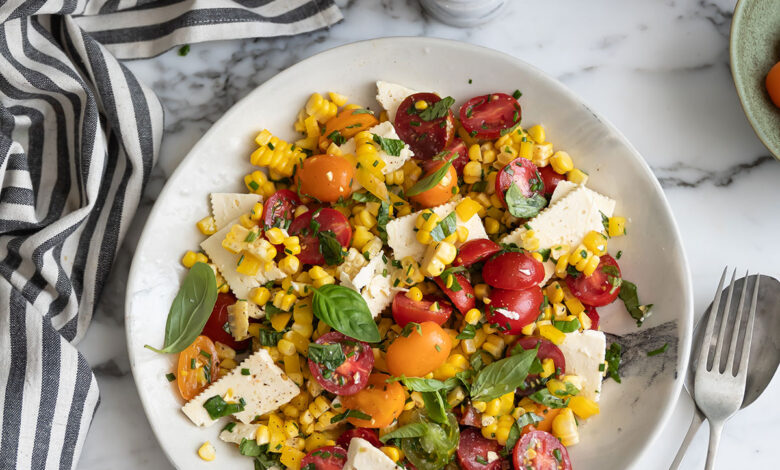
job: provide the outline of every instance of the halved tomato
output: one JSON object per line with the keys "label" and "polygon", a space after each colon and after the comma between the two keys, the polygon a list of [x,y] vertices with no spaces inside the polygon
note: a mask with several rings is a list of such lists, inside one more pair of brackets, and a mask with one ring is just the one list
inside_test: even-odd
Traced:
{"label": "halved tomato", "polygon": [[459,311],[464,314],[470,309],[475,307],[475,299],[474,290],[471,284],[466,277],[461,274],[456,273],[451,275],[454,279],[450,288],[447,288],[444,280],[440,276],[433,279],[439,287],[448,297]]}
{"label": "halved tomato", "polygon": [[543,167],[537,167],[542,179],[544,186],[544,195],[549,196],[553,194],[557,186],[560,181],[565,181],[566,179],[565,175],[561,175],[553,170],[551,164]]}
{"label": "halved tomato", "polygon": [[490,293],[490,303],[487,318],[490,324],[496,324],[498,329],[505,334],[520,334],[523,327],[536,320],[540,313],[540,307],[544,298],[541,289],[537,285],[524,290],[511,290],[495,288]]}
{"label": "halved tomato", "polygon": [[425,111],[418,110],[414,105],[419,101],[424,101],[429,109],[443,99],[434,93],[416,93],[405,98],[399,106],[395,119],[394,126],[401,140],[408,144],[418,159],[428,159],[443,151],[453,140],[455,128],[453,111],[448,110],[443,116],[434,118],[429,120],[423,119]]}
{"label": "halved tomato", "polygon": [[347,451],[343,448],[339,446],[326,446],[314,450],[308,453],[302,460],[300,464],[300,468],[307,470],[341,470],[346,462],[347,458]]}
{"label": "halved tomato", "polygon": [[496,243],[488,239],[476,239],[465,242],[459,247],[457,255],[452,265],[467,267],[501,251],[501,247]]}
{"label": "halved tomato", "polygon": [[618,263],[612,256],[606,254],[600,257],[600,262],[597,268],[591,276],[585,276],[580,273],[577,277],[567,276],[566,281],[568,287],[572,294],[576,297],[584,304],[589,306],[598,307],[606,305],[614,301],[617,297],[620,291],[620,287],[613,284],[615,277],[620,278],[621,272]]}
{"label": "halved tomato", "polygon": [[219,362],[216,349],[213,342],[208,337],[201,335],[189,346],[179,353],[176,378],[179,391],[184,400],[190,400],[195,397],[209,385],[217,380]]}
{"label": "halved tomato", "polygon": [[291,190],[285,189],[277,191],[264,202],[263,213],[264,229],[268,229],[274,227],[288,228],[293,218],[294,210],[301,203],[297,194]]}
{"label": "halved tomato", "polygon": [[332,155],[323,154],[306,158],[296,174],[294,180],[300,194],[311,197],[320,202],[335,202],[341,199],[347,199],[351,195],[352,189],[351,185],[354,175],[354,165],[344,157]]}
{"label": "halved tomato", "polygon": [[341,333],[333,331],[323,335],[314,342],[318,344],[339,345],[347,359],[334,370],[329,370],[309,358],[308,363],[309,369],[314,377],[322,386],[325,390],[338,395],[351,395],[357,393],[365,387],[374,364],[374,356],[370,345],[346,336]]}
{"label": "halved tomato", "polygon": [[482,271],[482,275],[485,282],[492,287],[514,290],[522,290],[537,285],[543,281],[545,274],[544,265],[525,252],[505,252],[486,261]]}
{"label": "halved tomato", "polygon": [[207,336],[213,341],[217,341],[230,347],[236,350],[242,350],[247,348],[250,340],[236,341],[230,333],[227,327],[228,321],[228,315],[227,308],[236,302],[235,296],[231,293],[219,293],[215,305],[210,316],[203,329],[202,334]]}
{"label": "halved tomato", "polygon": [[315,265],[325,265],[325,259],[320,249],[320,240],[317,234],[321,232],[330,232],[342,247],[348,248],[352,237],[352,230],[346,217],[340,212],[331,208],[324,208],[308,211],[295,218],[289,227],[289,234],[299,236],[301,251],[297,256],[301,263]]}
{"label": "halved tomato", "polygon": [[502,93],[493,93],[486,95],[474,97],[465,103],[460,109],[459,118],[465,130],[473,136],[485,139],[497,139],[503,131],[510,129],[519,123],[521,119],[521,106],[512,96]]}
{"label": "halved tomato", "polygon": [[[401,328],[410,322],[420,323],[428,321],[441,325],[447,321],[453,312],[452,306],[443,297],[431,295],[425,295],[421,301],[416,301],[411,299],[403,292],[398,292],[395,296],[392,305],[392,314],[395,321]],[[437,310],[430,310],[435,302],[439,305]]]}
{"label": "halved tomato", "polygon": [[516,185],[522,192],[524,197],[530,197],[536,194],[544,194],[544,185],[543,180],[536,167],[530,160],[520,157],[507,164],[499,173],[496,179],[496,195],[506,209],[505,195],[512,184]]}
{"label": "halved tomato", "polygon": [[585,313],[590,318],[591,322],[591,327],[590,329],[594,330],[598,330],[600,321],[600,316],[596,308],[592,306],[587,306]]}
{"label": "halved tomato", "polygon": [[[518,354],[524,351],[534,349],[538,344],[537,358],[541,361],[548,358],[552,360],[556,370],[553,376],[557,377],[564,374],[566,369],[565,357],[562,352],[557,346],[547,339],[534,337],[524,337],[517,340],[506,352],[507,357],[511,355]],[[539,387],[538,374],[529,374],[524,383],[517,391],[523,395],[527,395],[535,391]]]}
{"label": "halved tomato", "polygon": [[488,439],[482,436],[481,432],[473,428],[468,428],[461,431],[457,452],[457,457],[458,463],[463,470],[501,470],[504,459],[501,458],[490,460],[488,453],[493,452],[497,457],[504,447],[495,440]]}
{"label": "halved tomato", "polygon": [[351,440],[356,437],[363,439],[371,443],[374,447],[379,448],[383,446],[378,436],[377,431],[369,428],[354,428],[344,431],[336,441],[336,444],[344,448],[348,448]]}
{"label": "halved tomato", "polygon": [[538,430],[524,434],[516,444],[513,451],[513,458],[514,468],[528,470],[572,470],[572,465],[566,447],[556,438],[551,434],[547,432]]}

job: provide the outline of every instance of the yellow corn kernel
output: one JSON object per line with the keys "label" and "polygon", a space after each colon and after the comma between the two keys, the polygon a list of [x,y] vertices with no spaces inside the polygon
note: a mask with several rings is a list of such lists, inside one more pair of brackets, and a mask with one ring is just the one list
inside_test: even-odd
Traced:
{"label": "yellow corn kernel", "polygon": [[316,432],[313,433],[305,439],[305,451],[310,452],[319,448],[332,445],[334,441],[328,438],[324,433]]}
{"label": "yellow corn kernel", "polygon": [[187,268],[191,268],[197,261],[197,255],[195,252],[191,251],[187,251],[181,260],[182,265]]}
{"label": "yellow corn kernel", "polygon": [[474,292],[477,299],[483,301],[483,299],[489,296],[490,292],[490,288],[486,283],[481,283],[474,286]]}
{"label": "yellow corn kernel", "polygon": [[468,155],[470,160],[472,161],[481,162],[482,158],[482,155],[480,147],[478,144],[473,144],[469,147],[468,151]]}
{"label": "yellow corn kernel", "polygon": [[600,407],[596,402],[583,396],[578,395],[570,398],[569,407],[577,416],[583,419],[586,419],[596,414],[600,414]]}
{"label": "yellow corn kernel", "polygon": [[[292,176],[293,170],[307,155],[295,146],[274,136],[268,130],[263,130],[256,136],[255,141],[259,147],[250,156],[250,162],[254,165],[264,167],[268,167],[270,176],[275,179],[279,179]],[[255,172],[253,172],[249,181],[245,177],[245,182],[251,191],[256,193],[260,193],[261,186],[265,186],[266,181],[262,183],[255,178]]]}
{"label": "yellow corn kernel", "polygon": [[265,287],[259,287],[253,288],[250,292],[249,300],[258,305],[263,306],[270,300],[270,291]]}
{"label": "yellow corn kernel", "polygon": [[292,255],[288,255],[278,262],[278,268],[286,274],[290,275],[294,274],[298,272],[300,268],[300,262],[297,257]]}
{"label": "yellow corn kernel", "polygon": [[568,181],[578,184],[582,185],[587,183],[588,177],[587,173],[583,172],[582,170],[575,168],[567,172],[567,177]]}
{"label": "yellow corn kernel", "polygon": [[424,110],[428,108],[428,103],[424,100],[419,100],[415,102],[414,106],[416,110],[420,111]]}
{"label": "yellow corn kernel", "polygon": [[484,220],[485,229],[487,234],[494,234],[498,233],[500,226],[499,221],[492,217],[486,217]]}
{"label": "yellow corn kernel", "polygon": [[546,141],[546,136],[545,129],[540,125],[535,125],[527,130],[528,135],[534,142],[538,143],[542,143]]}
{"label": "yellow corn kernel", "polygon": [[215,221],[212,216],[207,216],[197,222],[197,226],[201,233],[205,235],[212,235],[217,232]]}
{"label": "yellow corn kernel", "polygon": [[556,263],[555,272],[558,277],[564,278],[567,273],[567,268],[569,264],[569,254],[562,254],[558,259]]}
{"label": "yellow corn kernel", "polygon": [[355,215],[354,220],[354,224],[358,226],[363,226],[370,229],[375,226],[377,222],[376,217],[373,216],[369,211],[364,209],[359,212],[359,213]]}
{"label": "yellow corn kernel", "polygon": [[313,266],[308,272],[312,280],[317,280],[322,279],[330,275],[321,267],[319,266]]}
{"label": "yellow corn kernel", "polygon": [[423,297],[422,291],[417,287],[413,287],[412,286],[406,294],[406,296],[410,299],[416,301],[421,301]]}
{"label": "yellow corn kernel", "polygon": [[394,462],[399,462],[403,457],[403,453],[398,447],[392,446],[382,446],[380,449],[384,454]]}
{"label": "yellow corn kernel", "polygon": [[269,429],[267,425],[259,424],[256,430],[255,438],[258,445],[268,444],[270,440]]}
{"label": "yellow corn kernel", "polygon": [[545,288],[545,292],[548,298],[549,302],[554,303],[559,303],[563,301],[564,297],[564,292],[559,282],[555,281],[549,285]]}
{"label": "yellow corn kernel", "polygon": [[466,313],[464,318],[465,322],[471,325],[476,325],[480,320],[482,316],[482,312],[476,308],[472,308]]}
{"label": "yellow corn kernel", "polygon": [[205,461],[211,461],[215,460],[216,456],[216,451],[213,445],[207,440],[198,450],[198,454],[201,459]]}
{"label": "yellow corn kernel", "polygon": [[477,411],[481,413],[485,412],[485,411],[487,407],[487,403],[482,401],[474,401],[473,400],[472,405],[475,409]]}
{"label": "yellow corn kernel", "polygon": [[322,396],[318,396],[309,406],[309,410],[315,418],[319,418],[324,412],[330,409],[331,404],[326,398]]}
{"label": "yellow corn kernel", "polygon": [[486,339],[481,348],[490,354],[495,358],[497,359],[502,356],[505,344],[504,340],[498,335],[490,334]]}
{"label": "yellow corn kernel", "polygon": [[355,248],[359,250],[375,236],[364,226],[356,226],[352,238],[351,245]]}
{"label": "yellow corn kernel", "polygon": [[284,423],[283,431],[288,439],[291,438],[299,436],[299,429],[295,421],[289,420]]}
{"label": "yellow corn kernel", "polygon": [[547,321],[545,321],[549,324],[539,324],[543,322],[539,321],[541,322],[537,322],[537,326],[539,329],[539,334],[543,337],[549,340],[557,345],[561,344],[565,339],[565,334],[556,328]]}
{"label": "yellow corn kernel", "polygon": [[571,314],[576,316],[585,311],[585,308],[581,301],[575,297],[571,296],[571,297],[565,299],[564,302],[566,306],[571,313]]}
{"label": "yellow corn kernel", "polygon": [[534,164],[539,167],[543,167],[548,165],[549,161],[553,154],[553,148],[552,144],[548,142],[534,144],[531,159]]}
{"label": "yellow corn kernel", "polygon": [[285,252],[289,255],[296,255],[300,254],[301,250],[300,244],[300,240],[298,236],[289,236],[283,239],[283,244],[285,248]]}
{"label": "yellow corn kernel", "polygon": [[463,169],[463,176],[465,184],[472,184],[477,182],[481,180],[483,175],[483,171],[481,163],[478,161],[469,161]]}
{"label": "yellow corn kernel", "polygon": [[284,232],[278,227],[273,227],[265,232],[265,236],[268,241],[274,245],[278,245],[282,244],[286,236]]}
{"label": "yellow corn kernel", "polygon": [[525,250],[529,251],[533,251],[538,250],[540,246],[540,242],[534,230],[527,230],[521,235],[522,246]]}
{"label": "yellow corn kernel", "polygon": [[291,447],[286,445],[282,447],[280,462],[287,468],[291,470],[300,470],[301,462],[306,455],[304,452],[293,447]]}
{"label": "yellow corn kernel", "polygon": [[317,121],[321,123],[325,123],[328,120],[336,115],[338,106],[322,97],[319,93],[313,93],[307,102],[304,109],[309,116],[314,116]]}
{"label": "yellow corn kernel", "polygon": [[206,264],[208,264],[209,260],[207,256],[203,253],[196,253],[196,262],[200,262]]}
{"label": "yellow corn kernel", "polygon": [[457,250],[453,244],[443,241],[432,244],[427,248],[425,257],[420,268],[425,274],[431,277],[439,276],[444,270],[445,266],[453,262],[457,254]]}
{"label": "yellow corn kernel", "polygon": [[582,272],[585,276],[590,276],[594,273],[598,266],[600,262],[600,257],[594,254],[586,260],[585,265]]}
{"label": "yellow corn kernel", "polygon": [[497,195],[495,193],[489,196],[490,203],[492,207],[493,208],[499,208],[503,207],[501,202]]}
{"label": "yellow corn kernel", "polygon": [[403,170],[398,170],[387,173],[385,177],[386,184],[393,185],[399,185],[403,184],[404,180],[404,175]]}
{"label": "yellow corn kernel", "polygon": [[584,244],[580,244],[575,250],[571,252],[568,259],[568,263],[575,266],[582,261],[587,259],[591,255],[588,251]]}
{"label": "yellow corn kernel", "polygon": [[615,237],[625,235],[626,231],[625,229],[626,223],[626,218],[619,216],[609,217],[608,232],[610,237]]}
{"label": "yellow corn kernel", "polygon": [[534,259],[541,263],[542,261],[543,263],[543,257],[540,253],[536,252],[531,253],[531,255]]}
{"label": "yellow corn kernel", "polygon": [[261,265],[261,260],[254,256],[248,253],[243,253],[239,259],[237,263],[236,270],[239,273],[249,276],[255,276],[259,270]]}
{"label": "yellow corn kernel", "polygon": [[554,171],[559,174],[565,174],[574,169],[574,167],[572,159],[568,153],[564,151],[556,151],[550,159],[550,163]]}
{"label": "yellow corn kernel", "polygon": [[334,92],[329,92],[328,94],[331,101],[339,107],[343,106],[347,103],[348,97],[342,94],[341,94]]}
{"label": "yellow corn kernel", "polygon": [[602,256],[607,253],[607,241],[606,237],[602,233],[595,231],[590,231],[584,236],[583,243],[587,249],[594,253],[595,255]]}
{"label": "yellow corn kernel", "polygon": [[572,410],[569,408],[563,408],[553,420],[552,425],[552,434],[559,439],[564,446],[568,446],[573,445],[579,442],[579,434]]}
{"label": "yellow corn kernel", "polygon": [[286,356],[288,355],[297,354],[295,346],[291,341],[284,339],[280,339],[277,345],[277,348],[281,354]]}
{"label": "yellow corn kernel", "polygon": [[246,214],[242,214],[239,218],[239,223],[244,227],[251,230],[252,229],[256,226],[255,221],[252,220],[250,214],[248,213],[244,213]]}

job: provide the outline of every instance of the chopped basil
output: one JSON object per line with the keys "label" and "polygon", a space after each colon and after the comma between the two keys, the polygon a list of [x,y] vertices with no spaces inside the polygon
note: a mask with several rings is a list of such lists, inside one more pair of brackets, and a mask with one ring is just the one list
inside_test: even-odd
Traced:
{"label": "chopped basil", "polygon": [[448,96],[422,110],[419,114],[420,119],[427,121],[432,121],[444,117],[448,114],[450,107],[456,102],[453,98]]}
{"label": "chopped basil", "polygon": [[563,399],[552,394],[547,388],[537,391],[527,397],[532,400],[550,408],[565,408],[569,404],[569,399]]}
{"label": "chopped basil", "polygon": [[333,424],[343,420],[351,417],[363,420],[371,420],[372,418],[371,416],[358,410],[349,409],[344,412],[336,415],[331,418],[331,424]]}
{"label": "chopped basil", "polygon": [[568,321],[553,321],[553,326],[557,329],[564,333],[570,333],[579,330],[580,326],[581,326],[580,321],[576,318]]}
{"label": "chopped basil", "polygon": [[354,110],[353,109],[352,115],[363,114],[369,114],[373,115],[374,114],[371,110],[363,108],[359,108]]}
{"label": "chopped basil", "polygon": [[346,142],[346,138],[342,136],[340,132],[337,130],[335,130],[328,135],[327,138],[337,145],[341,145],[345,143]]}
{"label": "chopped basil", "polygon": [[222,431],[225,431],[232,432],[236,425],[236,422],[229,422],[223,427]]}
{"label": "chopped basil", "polygon": [[186,45],[181,46],[178,51],[178,55],[183,57],[188,55],[190,51],[190,45],[188,44],[184,44]]}
{"label": "chopped basil", "polygon": [[382,201],[380,204],[379,210],[377,216],[377,231],[381,240],[386,243],[388,235],[386,229],[387,224],[390,220],[390,206],[388,202]]}
{"label": "chopped basil", "polygon": [[170,382],[172,382],[176,380],[176,378],[174,374],[173,373],[169,373],[167,374],[166,375],[166,379]]}
{"label": "chopped basil", "polygon": [[388,138],[383,137],[376,134],[372,134],[375,142],[380,145],[380,148],[389,155],[394,156],[400,156],[401,151],[405,145],[403,141],[398,139]]}
{"label": "chopped basil", "polygon": [[543,421],[543,417],[531,412],[526,412],[515,421],[510,429],[510,432],[506,442],[506,448],[508,452],[512,451],[517,441],[521,436],[522,430],[525,426]]}
{"label": "chopped basil", "polygon": [[251,374],[250,370],[247,368],[242,368],[241,371],[241,375],[247,376]]}
{"label": "chopped basil", "polygon": [[515,90],[512,95],[512,96],[514,99],[518,99],[522,96],[522,92],[519,91],[521,90]]}
{"label": "chopped basil", "polygon": [[204,402],[203,407],[205,408],[211,419],[217,419],[221,417],[230,415],[239,412],[244,411],[245,403],[243,398],[239,399],[239,403],[227,403],[220,395],[215,395]]}
{"label": "chopped basil", "polygon": [[458,292],[462,290],[462,286],[460,284],[458,280],[454,275],[455,274],[466,271],[465,267],[459,266],[457,267],[451,267],[444,270],[440,276],[441,281],[444,283],[445,287],[449,284],[451,285],[447,288],[453,292]]}
{"label": "chopped basil", "polygon": [[432,173],[417,181],[405,194],[406,197],[414,196],[429,190],[438,185],[447,173],[452,165],[452,161],[458,156],[454,155],[449,158],[445,164]]}
{"label": "chopped basil", "polygon": [[261,328],[259,331],[259,341],[262,346],[268,346],[266,347],[276,346],[283,335],[283,332],[279,332],[265,328]]}
{"label": "chopped basil", "polygon": [[599,211],[600,212],[602,224],[608,238],[609,230],[609,219],[603,212]]}
{"label": "chopped basil", "polygon": [[536,251],[542,256],[542,261],[545,262],[549,260],[551,252],[551,248],[544,248],[546,249],[541,249]]}
{"label": "chopped basil", "polygon": [[618,383],[621,383],[621,379],[618,372],[621,361],[622,346],[617,343],[612,343],[606,351],[605,358],[607,365],[607,370],[610,377]]}
{"label": "chopped basil", "polygon": [[325,370],[334,371],[347,360],[346,359],[341,344],[324,344],[310,343],[308,350],[308,358],[317,364],[321,365]]}
{"label": "chopped basil", "polygon": [[559,462],[563,461],[562,460],[562,454],[560,450],[561,449],[556,448],[555,450],[554,448],[552,453],[555,459]]}
{"label": "chopped basil", "polygon": [[619,260],[622,256],[622,250],[619,250],[616,255],[615,258]]}
{"label": "chopped basil", "polygon": [[546,206],[547,201],[542,195],[535,193],[529,197],[525,197],[521,189],[516,184],[512,183],[506,193],[505,200],[509,211],[512,216],[520,218],[529,218],[534,217],[538,214],[540,210]]}
{"label": "chopped basil", "polygon": [[486,180],[482,180],[477,182],[472,185],[471,190],[475,192],[483,192],[486,190],[487,186],[487,182]]}
{"label": "chopped basil", "polygon": [[455,211],[451,212],[438,223],[430,233],[433,240],[437,241],[441,241],[456,232],[457,228],[456,215]]}
{"label": "chopped basil", "polygon": [[422,336],[422,329],[420,324],[415,322],[408,322],[401,331],[400,336],[404,337],[408,337],[413,331],[415,331]]}
{"label": "chopped basil", "polygon": [[363,193],[353,193],[351,197],[353,201],[362,203],[369,202],[380,202],[380,199],[372,194],[370,193],[367,192]]}
{"label": "chopped basil", "polygon": [[623,302],[631,317],[635,319],[637,323],[637,326],[641,326],[649,313],[653,305],[652,304],[642,305],[639,303],[637,289],[636,285],[629,281],[622,279],[620,286],[620,291],[618,295]]}
{"label": "chopped basil", "polygon": [[648,352],[646,356],[652,356],[659,355],[664,353],[668,350],[669,346],[669,343],[665,343],[663,346],[657,349]]}
{"label": "chopped basil", "polygon": [[336,238],[334,232],[330,231],[321,231],[316,233],[317,237],[319,240],[319,251],[323,256],[327,265],[340,265],[344,260],[344,250],[342,246]]}
{"label": "chopped basil", "polygon": [[474,457],[474,460],[478,463],[482,465],[487,465],[488,463],[487,459],[486,459],[480,455],[478,455]]}
{"label": "chopped basil", "polygon": [[206,351],[205,350],[201,350],[199,354],[205,357],[210,360],[212,357],[212,355]]}
{"label": "chopped basil", "polygon": [[472,339],[475,337],[476,333],[477,325],[467,324],[462,330],[455,338],[459,340]]}
{"label": "chopped basil", "polygon": [[244,241],[245,242],[250,243],[254,241],[257,237],[258,236],[258,232],[254,231],[250,231],[247,235]]}

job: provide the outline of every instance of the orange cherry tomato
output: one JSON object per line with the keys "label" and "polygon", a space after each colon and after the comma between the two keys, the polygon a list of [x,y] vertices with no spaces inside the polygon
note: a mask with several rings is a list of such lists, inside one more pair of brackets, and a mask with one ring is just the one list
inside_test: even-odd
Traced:
{"label": "orange cherry tomato", "polygon": [[341,396],[340,400],[345,410],[358,410],[371,416],[370,420],[349,417],[348,421],[355,426],[371,428],[384,428],[390,425],[402,413],[405,401],[405,391],[399,382],[386,383],[390,376],[382,373],[372,373],[369,378],[367,386],[356,394]]}
{"label": "orange cherry tomato", "polygon": [[314,198],[322,202],[336,202],[341,197],[346,198],[350,196],[352,191],[351,184],[354,174],[354,168],[350,161],[343,157],[323,154],[310,157],[304,160],[302,167],[296,172],[295,181],[299,188],[301,194]]}
{"label": "orange cherry tomato", "polygon": [[[419,194],[410,197],[411,200],[423,208],[434,207],[445,203],[453,197],[455,188],[458,182],[457,177],[457,173],[454,167],[451,165],[448,171],[436,186]],[[444,161],[430,168],[425,176],[434,172],[444,164]]]}
{"label": "orange cherry tomato", "polygon": [[537,404],[536,405],[535,409],[531,411],[544,419],[536,424],[527,424],[522,430],[522,434],[535,430],[551,432],[553,419],[560,413],[561,409],[549,408],[543,405]]}
{"label": "orange cherry tomato", "polygon": [[345,139],[349,139],[361,131],[367,130],[380,123],[375,116],[364,109],[345,109],[329,120],[325,124],[325,129],[321,135],[319,144],[321,148],[327,148],[332,139],[331,134],[336,130]]}
{"label": "orange cherry tomato", "polygon": [[780,61],[772,67],[767,75],[766,80],[766,87],[771,100],[776,105],[774,106],[780,107]]}
{"label": "orange cherry tomato", "polygon": [[193,343],[179,354],[177,376],[177,383],[181,395],[185,400],[189,400],[195,397],[211,383],[217,380],[218,370],[218,361],[217,352],[214,343],[206,336],[201,335],[197,337]]}
{"label": "orange cherry tomato", "polygon": [[443,364],[449,355],[452,347],[451,337],[437,324],[431,321],[421,322],[419,331],[413,327],[408,337],[400,336],[391,343],[387,350],[385,359],[389,372],[394,376],[421,377],[433,371]]}

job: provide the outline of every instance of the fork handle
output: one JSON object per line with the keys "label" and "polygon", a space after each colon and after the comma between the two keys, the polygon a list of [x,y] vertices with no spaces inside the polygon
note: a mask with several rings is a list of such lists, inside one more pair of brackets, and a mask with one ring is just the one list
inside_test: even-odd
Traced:
{"label": "fork handle", "polygon": [[722,430],[724,425],[723,421],[714,422],[710,419],[710,433],[709,444],[705,468],[705,470],[710,470],[714,469],[714,465]]}
{"label": "fork handle", "polygon": [[694,413],[687,432],[678,450],[674,460],[668,470],[677,470],[679,467],[688,447],[699,429],[706,418],[694,403]]}

